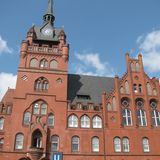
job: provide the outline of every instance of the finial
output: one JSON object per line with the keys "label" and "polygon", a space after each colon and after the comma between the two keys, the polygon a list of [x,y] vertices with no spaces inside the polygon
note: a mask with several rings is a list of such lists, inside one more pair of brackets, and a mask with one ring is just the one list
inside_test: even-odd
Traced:
{"label": "finial", "polygon": [[48,6],[46,14],[43,16],[44,23],[51,23],[49,24],[53,25],[53,23],[55,19],[55,18],[53,14],[53,0],[48,0]]}

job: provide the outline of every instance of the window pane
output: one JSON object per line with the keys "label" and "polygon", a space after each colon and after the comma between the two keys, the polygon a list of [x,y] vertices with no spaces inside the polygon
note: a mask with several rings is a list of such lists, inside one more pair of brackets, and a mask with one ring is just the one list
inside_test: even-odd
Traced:
{"label": "window pane", "polygon": [[131,112],[129,109],[123,109],[122,114],[122,122],[124,126],[126,125],[127,126],[131,126],[132,125],[132,121]]}
{"label": "window pane", "polygon": [[30,112],[26,112],[24,115],[24,124],[27,125],[29,124],[31,119],[31,115]]}
{"label": "window pane", "polygon": [[92,151],[95,152],[99,152],[99,138],[95,137],[92,139]]}
{"label": "window pane", "polygon": [[53,114],[49,114],[48,119],[48,126],[52,126],[50,127],[54,126],[54,115]]}
{"label": "window pane", "polygon": [[96,116],[93,118],[93,128],[102,128],[102,121],[100,117]]}
{"label": "window pane", "polygon": [[4,118],[0,118],[0,130],[3,130],[4,126]]}
{"label": "window pane", "polygon": [[149,152],[150,151],[149,146],[149,140],[147,138],[143,138],[142,142],[143,148],[144,153],[145,152]]}
{"label": "window pane", "polygon": [[89,128],[90,126],[90,120],[88,116],[85,115],[81,117],[81,127],[84,128]]}
{"label": "window pane", "polygon": [[34,105],[34,112],[33,110],[34,114],[39,114],[40,107],[38,103],[37,103],[35,104]]}
{"label": "window pane", "polygon": [[33,58],[35,59],[31,59],[30,63],[30,67],[38,67],[38,63],[37,59]]}
{"label": "window pane", "polygon": [[52,151],[58,151],[59,143],[59,137],[57,136],[52,136],[52,138],[51,147]]}
{"label": "window pane", "polygon": [[58,68],[58,64],[57,61],[53,60],[50,62],[50,68],[53,69],[57,69]]}
{"label": "window pane", "polygon": [[114,146],[115,152],[121,152],[121,142],[120,138],[114,138]]}
{"label": "window pane", "polygon": [[46,104],[42,104],[41,107],[41,113],[42,115],[46,115],[47,111],[47,105]]}
{"label": "window pane", "polygon": [[16,136],[15,145],[15,149],[23,149],[23,142],[24,138],[23,134],[17,134]]}
{"label": "window pane", "polygon": [[78,119],[75,115],[71,115],[68,119],[68,126],[71,127],[78,127]]}
{"label": "window pane", "polygon": [[79,137],[73,137],[72,140],[72,151],[79,151]]}
{"label": "window pane", "polygon": [[123,138],[122,141],[122,148],[123,152],[129,152],[129,142],[128,138]]}

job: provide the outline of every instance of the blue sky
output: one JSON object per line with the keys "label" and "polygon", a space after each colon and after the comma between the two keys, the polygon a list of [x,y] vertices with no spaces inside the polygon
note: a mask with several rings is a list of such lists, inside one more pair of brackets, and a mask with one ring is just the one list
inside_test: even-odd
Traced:
{"label": "blue sky", "polygon": [[[160,77],[160,17],[159,19],[160,11],[160,0],[55,0],[54,9],[54,13],[56,18],[55,25],[56,27],[60,27],[64,26],[70,48],[69,72],[72,73],[89,74],[107,76],[121,75],[126,71],[125,66],[125,53],[129,52],[131,57],[135,57],[140,52],[142,52],[144,61],[145,69],[149,76],[153,76]],[[7,86],[14,87],[19,59],[19,50],[21,41],[24,39],[28,30],[33,24],[38,25],[42,25],[42,19],[47,7],[47,0],[13,0],[15,1],[7,0],[1,0],[0,11],[0,17],[1,21],[0,30],[0,78],[1,80],[0,85],[0,98]]]}

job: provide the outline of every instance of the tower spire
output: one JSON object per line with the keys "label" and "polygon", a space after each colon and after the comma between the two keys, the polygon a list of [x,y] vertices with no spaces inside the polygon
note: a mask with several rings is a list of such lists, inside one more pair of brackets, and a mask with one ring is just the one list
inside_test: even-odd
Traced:
{"label": "tower spire", "polygon": [[44,23],[50,23],[53,27],[53,25],[55,18],[53,14],[53,0],[48,0],[48,6],[46,14],[43,16]]}

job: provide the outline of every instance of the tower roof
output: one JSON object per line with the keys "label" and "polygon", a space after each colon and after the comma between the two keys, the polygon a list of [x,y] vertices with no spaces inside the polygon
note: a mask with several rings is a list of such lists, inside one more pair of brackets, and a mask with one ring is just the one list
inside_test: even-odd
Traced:
{"label": "tower roof", "polygon": [[53,15],[53,0],[48,0],[48,8],[46,14],[50,14]]}
{"label": "tower roof", "polygon": [[48,6],[46,14],[43,16],[43,19],[45,24],[48,23],[50,23],[53,27],[53,25],[55,18],[53,14],[53,0],[48,0]]}

